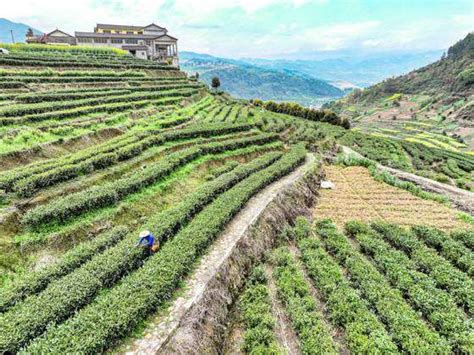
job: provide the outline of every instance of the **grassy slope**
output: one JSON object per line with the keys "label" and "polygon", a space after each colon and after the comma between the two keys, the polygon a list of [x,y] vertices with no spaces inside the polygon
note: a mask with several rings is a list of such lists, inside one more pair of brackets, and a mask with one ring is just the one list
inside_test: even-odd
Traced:
{"label": "grassy slope", "polygon": [[356,125],[362,129],[379,135],[388,136],[417,141],[428,145],[455,150],[474,151],[474,128],[469,127],[469,119],[474,113],[474,91],[472,85],[474,81],[474,34],[470,33],[466,38],[451,47],[446,57],[429,65],[398,77],[388,79],[363,91],[356,91],[345,98],[331,104],[330,107],[353,120]]}

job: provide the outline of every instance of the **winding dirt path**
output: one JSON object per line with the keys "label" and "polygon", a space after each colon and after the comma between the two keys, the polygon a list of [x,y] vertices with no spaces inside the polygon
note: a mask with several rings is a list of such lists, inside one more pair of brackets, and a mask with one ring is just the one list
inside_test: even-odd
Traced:
{"label": "winding dirt path", "polygon": [[[315,166],[315,156],[309,153],[306,162],[293,172],[270,185],[250,199],[245,206],[227,226],[224,231],[211,247],[209,252],[202,258],[199,265],[191,277],[186,280],[183,295],[174,301],[164,315],[156,317],[146,329],[143,337],[135,341],[125,349],[125,354],[179,353],[196,354],[200,353],[201,342],[212,339],[217,329],[222,328],[233,300],[233,296],[244,282],[246,275],[245,270],[253,260],[265,251],[268,246],[268,240],[260,241],[251,240],[251,233],[257,222],[270,203],[282,195],[303,178],[306,172]],[[206,347],[206,353],[213,354],[219,353],[219,349]],[[281,225],[285,224],[284,216],[281,216]],[[303,194],[308,198],[308,191]]]}

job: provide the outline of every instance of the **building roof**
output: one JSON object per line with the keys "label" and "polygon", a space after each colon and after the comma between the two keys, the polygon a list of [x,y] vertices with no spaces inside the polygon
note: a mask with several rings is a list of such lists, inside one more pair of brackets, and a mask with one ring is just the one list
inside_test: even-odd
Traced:
{"label": "building roof", "polygon": [[104,38],[121,38],[138,39],[142,39],[146,40],[147,39],[151,40],[157,38],[157,36],[156,35],[134,34],[113,34],[107,33],[85,32],[75,32],[75,36],[78,37],[90,37],[99,38],[97,37]]}
{"label": "building roof", "polygon": [[47,36],[51,36],[50,35],[56,32],[58,32],[66,36],[66,37],[70,37],[73,38],[73,36],[61,30],[57,29],[54,30],[49,33],[45,35]]}
{"label": "building roof", "polygon": [[177,40],[177,39],[167,34],[163,34],[158,36],[157,35],[137,34],[112,34],[106,33],[86,32],[75,32],[75,36],[77,37],[98,38],[118,38],[133,39],[152,40],[167,36],[173,40]]}
{"label": "building roof", "polygon": [[156,23],[152,23],[146,26],[123,25],[107,24],[96,24],[96,28],[100,28],[110,30],[122,30],[126,29],[135,30],[142,30],[151,27],[158,27],[158,28],[166,31],[166,28],[163,27],[155,24]]}
{"label": "building roof", "polygon": [[156,27],[162,30],[167,31],[167,29],[161,26],[154,24],[156,23],[152,23],[148,25],[143,27],[143,29],[146,29],[150,27]]}
{"label": "building roof", "polygon": [[123,44],[122,49],[127,50],[148,50],[148,47],[144,45],[124,45]]}
{"label": "building roof", "polygon": [[143,28],[143,26],[124,25],[106,24],[96,24],[96,27],[104,29],[117,30],[125,29],[142,30]]}
{"label": "building roof", "polygon": [[165,34],[161,35],[155,38],[156,39],[158,39],[164,37],[168,37],[173,40],[176,40],[177,42],[178,39],[168,34]]}

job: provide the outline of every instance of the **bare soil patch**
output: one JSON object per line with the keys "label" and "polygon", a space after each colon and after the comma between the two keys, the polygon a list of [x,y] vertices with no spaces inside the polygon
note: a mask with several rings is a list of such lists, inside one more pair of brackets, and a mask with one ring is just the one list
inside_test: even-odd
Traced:
{"label": "bare soil patch", "polygon": [[334,190],[321,190],[321,196],[314,212],[315,218],[330,218],[339,226],[343,226],[347,221],[356,219],[366,222],[377,220],[382,220],[407,226],[422,224],[428,225],[448,230],[456,228],[469,228],[468,224],[457,218],[457,211],[434,201],[424,200],[415,196],[408,192],[374,180],[367,169],[362,167],[348,167],[328,166],[325,168],[326,174],[326,179],[332,181],[335,185]]}

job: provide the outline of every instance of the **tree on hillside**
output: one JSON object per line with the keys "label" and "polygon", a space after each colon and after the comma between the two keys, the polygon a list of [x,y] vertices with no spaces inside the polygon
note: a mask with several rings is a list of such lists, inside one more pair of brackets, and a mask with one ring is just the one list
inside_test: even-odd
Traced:
{"label": "tree on hillside", "polygon": [[26,31],[26,36],[27,38],[35,36],[34,35],[32,28],[28,28],[27,33]]}
{"label": "tree on hillside", "polygon": [[212,88],[217,89],[220,87],[221,83],[220,84],[220,79],[216,76],[212,78],[211,85]]}

